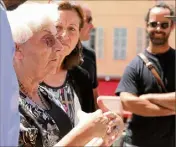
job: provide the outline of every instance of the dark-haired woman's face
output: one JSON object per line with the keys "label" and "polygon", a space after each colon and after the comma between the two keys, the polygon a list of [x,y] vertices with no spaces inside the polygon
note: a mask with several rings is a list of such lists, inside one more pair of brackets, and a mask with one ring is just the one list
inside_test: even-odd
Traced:
{"label": "dark-haired woman's face", "polygon": [[59,11],[60,15],[60,19],[58,21],[57,26],[56,26],[59,38],[64,48],[64,55],[62,56],[66,56],[70,54],[75,47],[78,42],[80,33],[79,26],[80,28],[80,19],[76,12],[77,11],[65,10],[61,10]]}

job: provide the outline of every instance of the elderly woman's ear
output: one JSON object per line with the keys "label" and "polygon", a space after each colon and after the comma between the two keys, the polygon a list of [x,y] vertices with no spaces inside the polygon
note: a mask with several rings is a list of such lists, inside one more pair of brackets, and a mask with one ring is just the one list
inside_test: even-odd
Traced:
{"label": "elderly woman's ear", "polygon": [[20,59],[24,58],[23,57],[23,55],[19,44],[15,43],[15,58]]}

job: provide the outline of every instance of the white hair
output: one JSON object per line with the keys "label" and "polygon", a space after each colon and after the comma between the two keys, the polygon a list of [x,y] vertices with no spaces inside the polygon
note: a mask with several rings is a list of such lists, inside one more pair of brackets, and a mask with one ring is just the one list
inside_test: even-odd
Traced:
{"label": "white hair", "polygon": [[28,4],[23,4],[13,11],[11,11],[7,12],[8,17],[12,32],[13,39],[15,43],[20,44],[24,43],[32,37],[34,33],[39,31],[44,28],[52,24],[55,25],[55,24],[59,18],[58,6],[55,4],[42,4],[34,3],[30,3]]}

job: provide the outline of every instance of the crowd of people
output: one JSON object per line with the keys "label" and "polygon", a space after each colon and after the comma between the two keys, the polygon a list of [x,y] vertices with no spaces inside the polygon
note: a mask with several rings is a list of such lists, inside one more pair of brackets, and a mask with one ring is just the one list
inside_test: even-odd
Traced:
{"label": "crowd of people", "polygon": [[[82,44],[82,41],[86,41],[90,39],[90,33],[93,27],[93,20],[91,11],[87,6],[71,1],[62,1],[58,3],[41,4],[37,3],[23,3],[27,0],[5,0],[4,3],[0,0],[1,4],[0,11],[1,16],[0,27],[1,31],[0,68],[0,77],[1,81],[0,96],[0,103],[1,107],[0,112],[0,146],[44,147],[53,146],[111,146],[121,135],[124,129],[124,124],[122,115],[103,108],[100,109],[97,104],[98,92],[98,85],[96,63],[96,56],[93,50]],[[126,134],[122,140],[121,146],[126,147],[152,147],[156,146],[165,147],[175,147],[175,106],[176,102],[175,97],[175,49],[171,48],[168,41],[169,36],[175,25],[174,11],[166,4],[158,4],[149,9],[145,18],[146,28],[150,41],[149,46],[128,65],[119,84],[115,93],[120,96],[122,105],[124,110],[132,112],[132,117],[126,129]]]}

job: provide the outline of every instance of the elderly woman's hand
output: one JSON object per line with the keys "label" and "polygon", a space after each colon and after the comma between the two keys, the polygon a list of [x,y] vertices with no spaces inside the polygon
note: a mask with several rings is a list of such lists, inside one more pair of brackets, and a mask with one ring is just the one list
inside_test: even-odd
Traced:
{"label": "elderly woman's hand", "polygon": [[95,111],[97,112],[87,114],[81,111],[78,114],[78,118],[79,116],[80,121],[78,125],[79,127],[85,131],[86,131],[87,135],[90,135],[91,139],[94,137],[102,137],[104,141],[104,146],[110,146],[116,139],[118,137],[122,134],[124,128],[124,124],[122,118],[117,114],[111,111],[106,112],[104,113],[100,110]]}
{"label": "elderly woman's hand", "polygon": [[110,112],[103,113],[102,110],[98,110],[93,113],[86,113],[82,111],[78,111],[78,117],[80,121],[79,122],[71,132],[67,135],[57,144],[54,146],[103,146],[108,146],[112,144],[115,140],[121,133],[123,129],[123,122],[122,120],[116,113]]}
{"label": "elderly woman's hand", "polygon": [[103,145],[103,139],[99,137],[96,137],[94,138],[83,147],[99,147]]}
{"label": "elderly woman's hand", "polygon": [[77,126],[78,127],[83,130],[87,132],[87,135],[89,135],[93,138],[94,137],[105,137],[106,134],[108,129],[108,123],[110,122],[110,118],[109,120],[108,115],[112,115],[110,114],[106,114],[105,116],[101,110],[98,110],[92,113],[88,113],[88,114],[82,111],[79,111],[78,113],[78,117],[80,121],[79,122]]}
{"label": "elderly woman's hand", "polygon": [[77,127],[79,126],[79,128],[85,131],[86,131],[86,135],[90,136],[90,140],[93,138],[101,137],[103,140],[104,141],[103,144],[99,145],[96,143],[100,140],[98,139],[92,139],[95,141],[91,141],[87,144],[89,145],[89,143],[92,144],[92,143],[98,146],[110,146],[122,133],[124,128],[124,124],[122,118],[117,114],[111,111],[106,112],[104,113],[100,110],[95,111],[97,112],[87,114],[81,111],[78,114],[80,121]]}
{"label": "elderly woman's hand", "polygon": [[124,127],[123,118],[122,120],[121,116],[111,111],[107,111],[109,112],[105,112],[103,115],[108,117],[110,120],[108,124],[108,128],[107,133],[104,138],[103,137],[104,142],[102,146],[111,146],[116,139],[123,133]]}
{"label": "elderly woman's hand", "polygon": [[97,98],[97,103],[100,109],[104,112],[104,116],[108,116],[111,120],[108,125],[108,130],[106,136],[103,138],[104,140],[103,146],[111,146],[114,141],[122,134],[124,129],[124,125],[122,117],[122,112],[123,110],[122,105],[120,99],[120,97],[114,96],[101,96]]}

